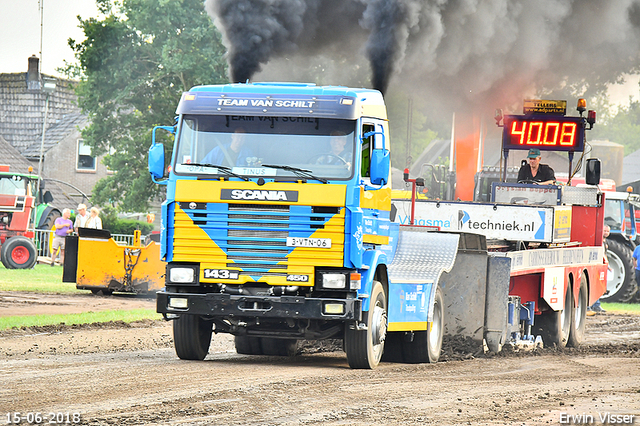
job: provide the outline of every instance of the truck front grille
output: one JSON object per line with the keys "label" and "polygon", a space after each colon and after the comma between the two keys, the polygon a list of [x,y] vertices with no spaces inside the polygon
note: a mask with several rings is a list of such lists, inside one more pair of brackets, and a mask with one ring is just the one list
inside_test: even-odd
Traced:
{"label": "truck front grille", "polygon": [[[174,236],[174,261],[200,262],[205,268],[235,269],[240,270],[240,281],[257,281],[264,277],[285,277],[290,274],[313,274],[313,266],[343,266],[344,222],[344,214],[340,215],[340,207],[327,207],[249,204],[224,204],[210,203],[205,206],[199,204],[197,209],[184,209],[191,220],[182,222],[176,220]],[[287,247],[287,237],[310,237],[315,232],[314,237],[332,238],[332,250],[302,247],[296,248],[296,256],[291,257],[294,247]],[[204,241],[188,237],[194,225],[206,232],[208,238],[213,241],[225,253],[223,258],[218,250],[213,255],[197,248],[207,246]],[[181,206],[190,204],[180,202]]]}

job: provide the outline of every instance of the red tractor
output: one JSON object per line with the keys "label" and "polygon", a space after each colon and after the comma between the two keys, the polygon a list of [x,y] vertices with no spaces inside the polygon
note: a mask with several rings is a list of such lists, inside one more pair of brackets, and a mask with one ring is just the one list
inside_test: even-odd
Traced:
{"label": "red tractor", "polygon": [[0,258],[4,266],[8,269],[25,269],[32,268],[37,260],[37,251],[33,241],[34,233],[32,224],[32,216],[36,201],[35,195],[38,178],[33,174],[9,173],[9,166],[0,166]]}

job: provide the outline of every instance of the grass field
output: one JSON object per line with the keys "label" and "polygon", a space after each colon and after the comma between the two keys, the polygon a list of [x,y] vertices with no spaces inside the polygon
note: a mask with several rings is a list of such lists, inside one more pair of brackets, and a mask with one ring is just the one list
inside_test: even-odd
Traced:
{"label": "grass field", "polygon": [[0,290],[5,291],[23,291],[43,293],[76,293],[81,292],[75,288],[75,283],[62,283],[62,276],[63,270],[62,266],[52,266],[44,264],[40,264],[31,269],[7,269],[0,265]]}
{"label": "grass field", "polygon": [[[68,294],[78,293],[87,294],[88,290],[77,290],[74,283],[62,283],[63,268],[61,266],[37,265],[32,269],[5,269],[0,263],[0,291],[15,291],[39,293]],[[62,324],[73,325],[100,322],[119,321],[130,322],[145,319],[161,319],[161,315],[157,313],[152,309],[135,309],[133,310],[126,310],[91,312],[79,314],[67,314],[45,315],[0,317],[0,330],[13,328]]]}
{"label": "grass field", "polygon": [[132,310],[124,310],[110,311],[90,312],[78,314],[64,314],[46,315],[24,316],[0,317],[0,330],[15,328],[52,325],[63,324],[69,325],[99,323],[115,321],[131,322],[146,319],[162,319],[161,315],[157,313],[152,309],[136,309]]}

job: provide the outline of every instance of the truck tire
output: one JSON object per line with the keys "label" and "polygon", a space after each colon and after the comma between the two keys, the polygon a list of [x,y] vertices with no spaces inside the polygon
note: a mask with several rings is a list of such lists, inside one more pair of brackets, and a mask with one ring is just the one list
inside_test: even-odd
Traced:
{"label": "truck tire", "polygon": [[436,363],[439,359],[441,352],[443,339],[444,319],[444,308],[442,292],[439,286],[436,290],[434,305],[433,320],[429,325],[429,329],[425,331],[414,332],[414,337],[413,342],[403,341],[403,351],[405,363]]}
{"label": "truck tire", "polygon": [[208,352],[212,336],[213,322],[207,321],[196,315],[183,315],[173,321],[173,326],[174,344],[177,356],[181,359],[186,360],[204,360]]}
{"label": "truck tire", "polygon": [[360,330],[348,328],[345,330],[344,345],[347,358],[350,367],[356,369],[374,369],[379,363],[382,356],[387,327],[387,299],[382,284],[378,281],[373,281],[372,290],[370,298],[370,307],[368,311],[363,313],[366,330]]}
{"label": "truck tire", "polygon": [[564,348],[568,342],[573,315],[573,303],[571,287],[567,285],[564,301],[564,309],[557,311],[550,309],[535,317],[534,334],[542,336],[544,347],[551,348],[555,347],[560,348]]}
{"label": "truck tire", "polygon": [[604,302],[617,302],[626,303],[632,300],[637,290],[637,286],[635,282],[632,256],[633,252],[631,248],[620,242],[612,239],[607,239],[608,246],[607,255],[610,269],[607,274],[607,290],[600,300]]}
{"label": "truck tire", "polygon": [[580,284],[577,305],[574,309],[574,314],[572,318],[570,331],[567,345],[571,347],[577,347],[583,342],[586,325],[586,315],[588,304],[588,296],[587,277],[586,272],[583,272]]}
{"label": "truck tire", "polygon": [[37,251],[33,242],[28,238],[21,236],[14,236],[7,239],[0,249],[0,258],[3,265],[8,269],[31,269],[37,263]]}
{"label": "truck tire", "polygon": [[260,339],[261,341],[262,352],[264,355],[281,356],[287,356],[291,357],[296,355],[297,351],[297,340],[293,339],[288,339],[266,338],[264,337]]}
{"label": "truck tire", "polygon": [[237,354],[250,355],[263,355],[262,348],[260,338],[256,337],[242,336],[235,336],[234,341]]}

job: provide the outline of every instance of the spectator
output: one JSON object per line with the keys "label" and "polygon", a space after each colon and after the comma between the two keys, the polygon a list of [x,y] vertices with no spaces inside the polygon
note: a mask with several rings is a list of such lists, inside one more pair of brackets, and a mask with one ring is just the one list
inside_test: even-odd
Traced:
{"label": "spectator", "polygon": [[527,156],[528,164],[523,164],[518,173],[518,182],[525,182],[530,181],[545,185],[553,184],[555,181],[555,174],[553,169],[549,166],[545,164],[540,164],[541,158],[541,154],[539,149],[531,148]]}
{"label": "spectator", "polygon": [[90,210],[90,215],[86,222],[84,227],[88,228],[97,229],[102,229],[102,224],[101,219],[99,216],[99,211],[96,207],[92,207]]}
{"label": "spectator", "polygon": [[635,247],[633,254],[633,264],[635,271],[635,275],[636,283],[640,283],[640,264],[639,260],[640,256],[640,245],[639,245]]}
{"label": "spectator", "polygon": [[[588,307],[587,312],[587,316],[592,316],[598,313],[603,313],[607,312],[600,306],[600,300],[598,299],[593,305]],[[608,225],[604,225],[603,230],[603,245],[605,253],[605,258],[607,257],[607,253],[608,247],[607,238],[610,234],[610,228]],[[611,271],[609,268],[609,272]]]}
{"label": "spectator", "polygon": [[60,264],[64,264],[65,239],[67,235],[71,234],[73,231],[73,223],[70,219],[71,211],[67,208],[65,208],[62,213],[62,217],[57,218],[55,222],[55,232],[52,246],[53,252],[51,258],[51,266],[55,266],[55,260],[59,251],[60,255]]}
{"label": "spectator", "polygon": [[73,227],[76,233],[78,232],[78,228],[81,227],[85,227],[86,222],[89,217],[86,210],[86,205],[84,204],[79,204],[77,208],[78,213],[76,216],[74,224],[73,222]]}

